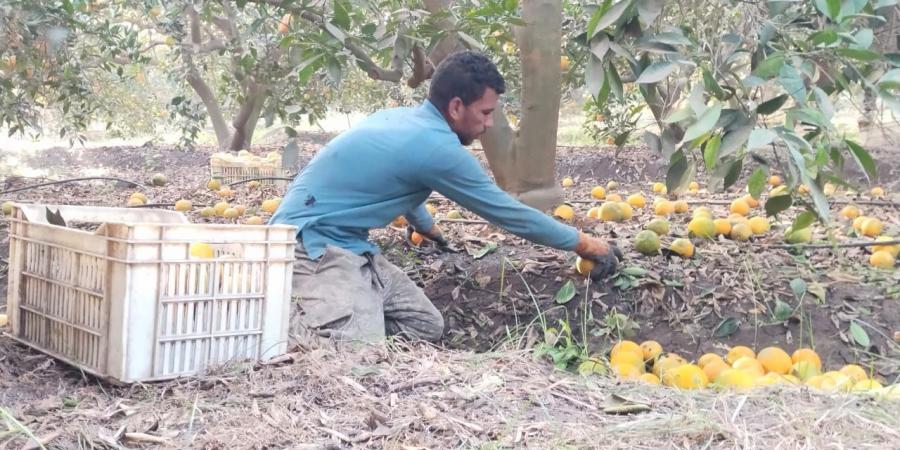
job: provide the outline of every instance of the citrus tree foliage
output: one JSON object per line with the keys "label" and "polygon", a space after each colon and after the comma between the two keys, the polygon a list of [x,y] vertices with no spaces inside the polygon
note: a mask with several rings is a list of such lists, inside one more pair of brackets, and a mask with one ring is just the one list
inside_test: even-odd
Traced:
{"label": "citrus tree foliage", "polygon": [[[748,158],[758,164],[748,183],[751,195],[759,197],[769,167],[779,166],[792,189],[804,183],[809,189],[809,198],[795,195],[767,203],[767,213],[776,214],[797,201],[805,204],[820,218],[828,221],[828,206],[820,187],[827,181],[845,184],[834,175],[846,159],[853,159],[869,177],[876,171],[872,159],[860,145],[840,135],[832,124],[834,109],[832,100],[838,93],[861,89],[876,93],[896,112],[900,112],[897,96],[900,57],[895,54],[882,54],[873,48],[873,29],[885,23],[884,15],[897,1],[835,0],[749,2],[737,1],[708,1],[664,2],[660,0],[608,0],[593,7],[583,38],[590,55],[586,64],[585,84],[599,103],[612,98],[623,100],[626,85],[635,84],[660,127],[658,133],[648,131],[643,135],[648,145],[671,161],[666,183],[671,191],[689,182],[696,166],[704,165],[713,181],[726,188],[735,182]],[[762,148],[772,149],[775,160],[763,157]],[[815,216],[804,214],[801,221],[809,223]]]}
{"label": "citrus tree foliage", "polygon": [[85,129],[91,120],[129,120],[111,115],[116,103],[103,99],[107,93],[96,80],[140,81],[151,69],[166,73],[175,89],[168,92],[170,108],[190,136],[209,118],[221,147],[235,149],[249,146],[255,125],[279,120],[291,125],[306,117],[313,121],[323,116],[350,71],[360,69],[372,79],[395,84],[405,81],[411,87],[419,87],[433,72],[430,55],[447,36],[479,49],[485,36],[508,31],[518,9],[516,1],[424,2],[431,12],[415,1],[361,1],[341,0],[317,2],[270,0],[206,1],[168,0],[59,0],[43,2],[0,0],[0,90],[0,123],[12,133],[41,129],[40,111],[51,106],[62,110],[60,134],[65,135]]}

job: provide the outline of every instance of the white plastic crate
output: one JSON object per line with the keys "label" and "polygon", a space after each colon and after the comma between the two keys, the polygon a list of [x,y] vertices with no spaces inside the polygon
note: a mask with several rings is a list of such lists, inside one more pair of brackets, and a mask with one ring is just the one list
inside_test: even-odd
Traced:
{"label": "white plastic crate", "polygon": [[[212,366],[247,359],[266,359],[286,352],[287,345],[292,267],[296,228],[287,225],[267,226],[189,224],[182,213],[162,210],[45,205],[54,211],[59,210],[69,227],[48,224],[44,205],[14,205],[9,232],[10,237],[8,309],[13,338],[96,375],[126,382],[158,380],[197,374]],[[190,243],[208,242],[214,250],[214,259],[196,259],[189,256]],[[91,231],[78,229],[79,224],[90,224]]]}
{"label": "white plastic crate", "polygon": [[[280,167],[269,165],[253,164],[239,161],[233,162],[213,161],[210,166],[211,174],[211,178],[219,180],[224,185],[235,182],[257,178],[274,177],[290,177],[289,171]],[[289,180],[268,179],[259,181],[262,185],[285,186]]]}

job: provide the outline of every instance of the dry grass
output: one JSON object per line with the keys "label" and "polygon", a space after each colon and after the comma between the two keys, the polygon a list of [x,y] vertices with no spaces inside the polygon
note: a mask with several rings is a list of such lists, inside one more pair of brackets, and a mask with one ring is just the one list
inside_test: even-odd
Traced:
{"label": "dry grass", "polygon": [[[598,377],[583,378],[555,370],[523,351],[480,354],[406,345],[370,347],[336,352],[323,349],[290,354],[291,360],[245,370],[221,370],[201,378],[126,387],[110,386],[88,378],[76,378],[70,369],[55,367],[1,386],[25,392],[43,382],[43,398],[29,398],[0,392],[0,399],[20,399],[4,406],[35,436],[46,441],[48,448],[332,448],[649,448],[890,448],[900,441],[900,401],[877,401],[856,396],[827,396],[794,387],[752,391],[748,393],[682,392],[667,388],[626,383]],[[609,414],[604,408],[618,404],[617,397],[649,405],[649,412],[626,415]],[[0,442],[0,448],[21,448],[27,440],[21,432]],[[3,350],[27,352],[6,342]]]}

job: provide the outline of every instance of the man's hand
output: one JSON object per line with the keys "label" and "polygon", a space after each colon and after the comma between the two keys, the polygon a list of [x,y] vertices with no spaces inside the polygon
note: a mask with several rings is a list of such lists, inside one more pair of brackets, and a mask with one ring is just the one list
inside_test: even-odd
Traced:
{"label": "man's hand", "polygon": [[592,237],[582,232],[579,232],[579,241],[575,249],[576,253],[583,258],[594,262],[594,267],[591,271],[590,277],[596,281],[608,277],[616,272],[618,261],[622,259],[623,255],[620,249],[614,245],[609,244],[605,241],[597,238]]}
{"label": "man's hand", "polygon": [[421,235],[427,239],[436,243],[439,247],[444,248],[448,246],[447,242],[443,236],[441,229],[435,224],[430,230],[426,231],[422,231],[416,230],[411,226],[407,226],[407,237],[410,242],[413,232],[417,232]]}

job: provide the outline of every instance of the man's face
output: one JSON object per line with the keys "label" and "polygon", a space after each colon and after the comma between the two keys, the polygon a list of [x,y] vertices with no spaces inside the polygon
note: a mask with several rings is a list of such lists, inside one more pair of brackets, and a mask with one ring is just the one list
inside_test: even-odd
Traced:
{"label": "man's face", "polygon": [[458,135],[460,142],[464,145],[469,145],[493,125],[492,113],[497,108],[499,95],[492,89],[487,87],[481,98],[467,106],[463,104],[462,100],[458,97],[453,98],[448,105],[447,119],[452,130]]}

